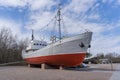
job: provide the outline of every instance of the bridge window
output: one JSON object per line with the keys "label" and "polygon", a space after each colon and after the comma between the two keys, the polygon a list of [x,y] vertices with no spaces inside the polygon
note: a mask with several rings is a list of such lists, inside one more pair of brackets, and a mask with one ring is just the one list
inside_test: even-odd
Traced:
{"label": "bridge window", "polygon": [[34,43],[33,45],[40,45],[38,43]]}

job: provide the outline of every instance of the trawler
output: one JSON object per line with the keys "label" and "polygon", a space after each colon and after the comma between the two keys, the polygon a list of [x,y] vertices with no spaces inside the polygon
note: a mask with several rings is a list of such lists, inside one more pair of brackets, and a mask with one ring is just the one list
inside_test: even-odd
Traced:
{"label": "trawler", "polygon": [[61,29],[61,12],[60,5],[57,12],[58,19],[57,19],[59,31],[59,38],[60,39],[56,40],[56,36],[52,36],[51,40],[53,41],[49,44],[45,41],[41,40],[42,41],[36,40],[35,41],[33,30],[32,32],[32,36],[31,43],[30,41],[28,48],[27,46],[26,50],[23,50],[22,52],[22,56],[25,61],[29,64],[34,65],[46,64],[56,66],[70,67],[80,65],[83,61],[87,52],[87,49],[90,48],[90,44],[92,36],[92,32],[91,31],[87,31],[83,33],[73,36],[66,37],[62,37],[61,32],[62,34]]}

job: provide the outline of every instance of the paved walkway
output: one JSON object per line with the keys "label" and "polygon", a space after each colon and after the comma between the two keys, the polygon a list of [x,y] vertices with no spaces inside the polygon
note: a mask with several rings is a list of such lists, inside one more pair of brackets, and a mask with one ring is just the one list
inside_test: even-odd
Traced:
{"label": "paved walkway", "polygon": [[120,80],[120,64],[119,64],[116,71],[114,72],[110,79],[111,80]]}
{"label": "paved walkway", "polygon": [[107,75],[106,72],[102,72],[101,70],[101,72],[97,71],[95,72],[92,70],[88,71],[90,70],[83,71],[69,70],[62,70],[52,69],[42,70],[38,68],[29,68],[25,66],[1,66],[0,69],[0,80],[109,80],[109,79],[112,74],[112,72],[111,71],[107,72]]}
{"label": "paved walkway", "polygon": [[[118,77],[119,75],[117,74],[120,74],[120,64],[113,64],[114,67],[112,68],[115,70],[111,71],[111,69],[110,64],[91,64],[91,66],[96,66],[96,67],[85,69],[87,70],[83,69],[85,70],[82,69],[78,70],[63,70],[53,69],[49,69],[43,70],[39,68],[29,68],[26,66],[0,66],[0,80],[119,80]],[[117,71],[116,68],[116,67],[118,67]],[[119,68],[119,72],[118,70]],[[115,79],[116,77],[117,79]]]}

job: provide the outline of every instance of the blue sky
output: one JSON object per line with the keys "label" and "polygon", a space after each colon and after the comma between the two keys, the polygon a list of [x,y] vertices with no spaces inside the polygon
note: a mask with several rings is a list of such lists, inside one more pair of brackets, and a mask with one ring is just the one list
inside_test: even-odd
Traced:
{"label": "blue sky", "polygon": [[102,53],[108,53],[115,52],[120,54],[120,0],[0,0],[0,29],[2,29],[4,27],[10,28],[11,29],[13,34],[17,34],[19,37],[19,39],[30,37],[31,29],[33,29],[35,30],[36,38],[40,40],[40,36],[45,36],[46,40],[48,40],[50,32],[48,32],[52,29],[51,25],[52,26],[54,25],[50,24],[50,27],[44,31],[41,31],[41,28],[45,27],[55,15],[57,7],[57,5],[60,1],[61,4],[62,12],[66,28],[67,28],[67,33],[71,35],[78,34],[82,32],[83,31],[82,27],[90,30],[94,33],[91,45],[92,45],[91,51],[93,54]]}

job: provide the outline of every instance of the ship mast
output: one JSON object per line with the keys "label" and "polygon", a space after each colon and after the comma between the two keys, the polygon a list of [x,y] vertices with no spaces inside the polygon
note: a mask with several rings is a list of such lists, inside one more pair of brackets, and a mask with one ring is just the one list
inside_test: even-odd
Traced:
{"label": "ship mast", "polygon": [[31,35],[32,39],[33,41],[34,39],[34,32],[32,28],[32,37]]}
{"label": "ship mast", "polygon": [[57,16],[58,14],[58,20],[59,32],[59,38],[61,41],[61,13],[60,9],[61,11],[60,5],[59,3],[58,7],[58,11]]}

